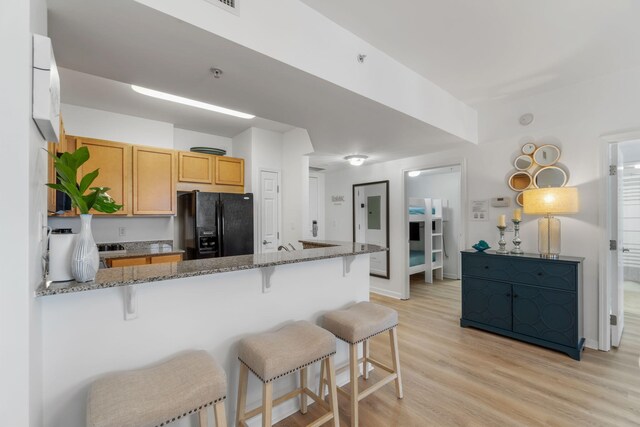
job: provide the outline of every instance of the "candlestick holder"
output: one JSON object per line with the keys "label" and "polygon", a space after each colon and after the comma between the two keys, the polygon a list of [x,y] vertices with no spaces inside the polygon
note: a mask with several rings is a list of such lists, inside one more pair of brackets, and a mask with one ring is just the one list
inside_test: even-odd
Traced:
{"label": "candlestick holder", "polygon": [[509,252],[506,248],[506,241],[504,238],[504,233],[506,229],[506,226],[496,226],[499,230],[500,234],[500,240],[498,241],[499,249],[495,251],[498,254],[509,254]]}
{"label": "candlestick holder", "polygon": [[519,220],[513,219],[512,221],[514,224],[514,238],[512,241],[515,247],[511,250],[511,254],[523,254],[524,252],[520,247],[522,241],[521,240],[519,235],[520,225],[521,221]]}

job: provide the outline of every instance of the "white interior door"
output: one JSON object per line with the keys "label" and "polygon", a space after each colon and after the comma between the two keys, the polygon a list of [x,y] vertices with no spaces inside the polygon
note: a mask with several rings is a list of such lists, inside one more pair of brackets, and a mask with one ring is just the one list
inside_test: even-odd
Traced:
{"label": "white interior door", "polygon": [[260,240],[259,245],[261,253],[276,252],[279,245],[279,176],[278,172],[268,171],[260,171]]}
{"label": "white interior door", "polygon": [[610,209],[610,219],[609,230],[611,237],[616,243],[615,248],[609,251],[609,279],[611,294],[611,306],[610,310],[611,328],[611,345],[617,348],[620,344],[624,326],[624,275],[623,244],[624,212],[623,205],[624,201],[623,194],[623,187],[624,183],[623,172],[623,157],[618,144],[611,144],[610,149],[610,164],[615,173],[610,175],[609,179]]}

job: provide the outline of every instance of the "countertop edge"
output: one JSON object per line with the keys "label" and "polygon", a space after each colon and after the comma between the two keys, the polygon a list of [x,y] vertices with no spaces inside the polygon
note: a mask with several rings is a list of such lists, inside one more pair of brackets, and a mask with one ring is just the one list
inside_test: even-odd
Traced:
{"label": "countertop edge", "polygon": [[[193,271],[189,271],[177,274],[172,274],[160,275],[146,278],[126,280],[115,280],[97,284],[93,282],[87,282],[86,285],[80,284],[76,284],[67,288],[48,288],[45,283],[41,284],[35,291],[35,297],[41,297],[83,292],[127,286],[151,283],[200,276],[271,267],[328,259],[362,255],[385,251],[385,248],[369,244],[370,248],[357,251],[350,251],[342,253],[335,253],[314,255],[300,259],[281,260],[270,262],[260,263],[242,264],[230,267],[223,267]],[[110,269],[111,271],[120,270],[133,269],[137,267],[119,267]],[[179,263],[168,263],[164,265],[176,265]],[[310,249],[313,250],[323,250],[321,249]]]}

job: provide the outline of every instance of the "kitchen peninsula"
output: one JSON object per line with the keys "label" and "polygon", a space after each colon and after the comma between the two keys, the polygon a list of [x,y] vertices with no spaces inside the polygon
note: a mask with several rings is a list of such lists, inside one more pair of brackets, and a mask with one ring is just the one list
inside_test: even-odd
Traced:
{"label": "kitchen peninsula", "polygon": [[[208,259],[163,264],[101,269],[93,282],[43,285],[35,291],[42,309],[43,341],[43,381],[44,425],[84,425],[86,393],[92,380],[108,372],[138,368],[159,362],[185,350],[204,349],[213,355],[225,369],[228,379],[227,414],[234,414],[238,371],[236,344],[242,336],[274,329],[293,320],[315,320],[324,312],[369,299],[369,254],[385,250],[379,246],[356,243],[320,242],[315,249]],[[260,389],[252,379],[249,384],[248,407],[257,406],[260,401]],[[278,408],[273,417],[279,419],[296,410],[298,402],[294,400]],[[291,390],[294,377],[286,377],[275,383],[275,394]],[[347,362],[347,346],[339,341],[336,361],[339,366]],[[189,419],[175,425],[189,426]],[[311,382],[318,373],[312,370]]]}

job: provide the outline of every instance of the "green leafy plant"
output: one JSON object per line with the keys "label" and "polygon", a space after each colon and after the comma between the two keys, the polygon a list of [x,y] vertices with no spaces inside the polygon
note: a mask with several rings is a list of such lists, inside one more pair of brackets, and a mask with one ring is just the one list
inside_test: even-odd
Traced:
{"label": "green leafy plant", "polygon": [[104,213],[113,213],[123,208],[118,204],[106,193],[111,189],[106,187],[90,187],[99,174],[99,168],[83,176],[78,184],[77,176],[78,168],[88,160],[90,156],[88,149],[85,147],[80,147],[72,153],[66,152],[59,157],[49,153],[54,160],[54,165],[59,183],[51,183],[45,184],[51,188],[60,191],[66,194],[70,197],[73,207],[77,207],[81,214],[88,214],[92,209]]}

